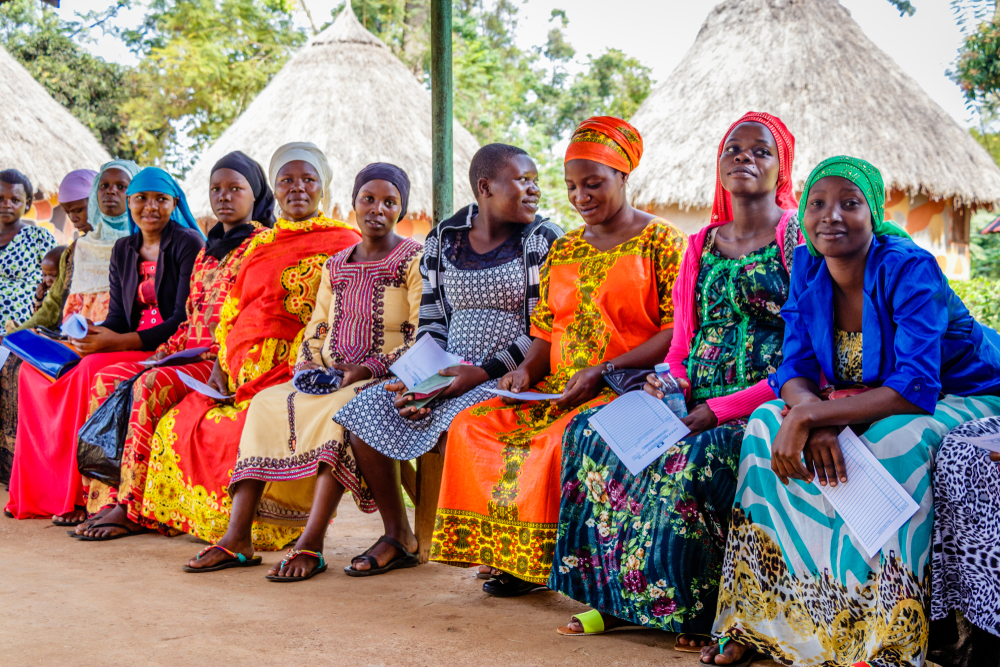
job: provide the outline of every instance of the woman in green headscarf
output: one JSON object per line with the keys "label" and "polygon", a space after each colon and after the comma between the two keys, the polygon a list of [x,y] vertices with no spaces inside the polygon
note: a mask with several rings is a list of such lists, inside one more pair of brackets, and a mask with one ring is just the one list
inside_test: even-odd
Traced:
{"label": "woman in green headscarf", "polygon": [[[885,187],[879,170],[861,159],[839,156],[823,161],[810,175],[799,207],[807,246],[796,249],[789,297],[782,311],[785,327],[782,364],[768,381],[781,400],[765,404],[753,414],[744,435],[739,478],[714,631],[721,643],[703,649],[703,664],[740,665],[756,652],[770,654],[779,664],[878,667],[924,665],[929,627],[929,562],[933,513],[930,466],[934,451],[952,427],[980,416],[1000,414],[1000,335],[976,322],[948,284],[935,259],[884,216]],[[846,436],[848,426],[902,488],[895,505],[903,508],[911,497],[918,509],[901,524],[890,522],[897,510],[883,505],[893,494],[890,486],[862,473]],[[823,493],[863,491],[866,526],[846,523]],[[884,539],[872,539],[884,529]]]}

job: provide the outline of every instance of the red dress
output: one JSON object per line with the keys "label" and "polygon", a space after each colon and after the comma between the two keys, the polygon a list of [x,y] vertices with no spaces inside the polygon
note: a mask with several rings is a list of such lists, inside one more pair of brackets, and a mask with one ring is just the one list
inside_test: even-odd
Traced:
{"label": "red dress", "polygon": [[[151,353],[137,350],[121,352],[98,353],[85,356],[73,370],[54,382],[27,364],[21,366],[18,383],[18,400],[19,410],[14,459],[9,488],[10,495],[6,510],[19,519],[49,517],[68,513],[86,504],[86,489],[77,467],[77,434],[89,414],[88,399],[96,374],[108,366],[123,362],[135,362],[148,358]],[[142,262],[141,270],[144,277],[138,289],[138,299],[146,306],[138,330],[143,330],[163,321],[156,305],[155,289],[143,289],[155,274],[156,262]]]}

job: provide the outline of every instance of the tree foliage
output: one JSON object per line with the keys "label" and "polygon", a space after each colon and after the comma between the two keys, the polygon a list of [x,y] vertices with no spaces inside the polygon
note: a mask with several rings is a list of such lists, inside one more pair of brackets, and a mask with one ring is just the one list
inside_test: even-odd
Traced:
{"label": "tree foliage", "polygon": [[916,9],[908,0],[888,0],[891,4],[899,10],[901,16],[911,16],[915,13]]}

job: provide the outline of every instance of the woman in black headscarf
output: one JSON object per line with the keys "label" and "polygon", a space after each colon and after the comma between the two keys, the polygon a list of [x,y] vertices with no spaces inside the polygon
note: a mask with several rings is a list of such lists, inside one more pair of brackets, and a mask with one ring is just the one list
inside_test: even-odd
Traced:
{"label": "woman in black headscarf", "polygon": [[[209,231],[206,245],[196,258],[191,277],[190,294],[186,304],[187,319],[167,342],[159,346],[149,360],[159,361],[170,355],[185,351],[193,354],[183,366],[152,368],[133,384],[133,408],[122,460],[121,484],[115,489],[94,480],[91,484],[87,510],[95,515],[71,533],[88,541],[100,541],[125,537],[146,528],[158,528],[155,523],[141,517],[140,513],[145,485],[150,442],[160,417],[191,391],[177,376],[177,369],[204,383],[213,370],[219,344],[214,337],[222,306],[237,276],[244,253],[254,237],[273,225],[274,196],[259,164],[241,152],[233,151],[217,162],[213,168],[209,184],[212,209],[219,222]],[[122,382],[148,367],[134,362],[112,365],[97,375],[89,405],[92,411]]]}

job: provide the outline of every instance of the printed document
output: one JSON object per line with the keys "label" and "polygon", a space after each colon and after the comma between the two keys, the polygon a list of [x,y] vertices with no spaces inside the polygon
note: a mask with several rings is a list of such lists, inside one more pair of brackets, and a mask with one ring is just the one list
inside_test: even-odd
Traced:
{"label": "printed document", "polygon": [[896,481],[850,428],[845,428],[838,437],[846,467],[847,483],[838,483],[836,487],[816,485],[844,521],[869,558],[878,553],[885,544],[918,510],[918,505],[901,485]]}
{"label": "printed document", "polygon": [[0,346],[0,368],[4,365],[9,356],[11,352],[10,349],[2,346]]}
{"label": "printed document", "polygon": [[663,402],[643,391],[632,391],[618,397],[589,419],[589,423],[602,437],[633,475],[637,475],[670,448],[686,436],[690,431]]}
{"label": "printed document", "polygon": [[188,387],[194,391],[213,399],[220,400],[226,400],[232,398],[232,396],[223,394],[208,385],[197,380],[178,369],[176,373],[179,379]]}
{"label": "printed document", "polygon": [[412,391],[416,386],[431,376],[446,368],[460,364],[463,360],[456,355],[447,352],[438,345],[431,335],[422,335],[394,364],[390,366],[390,370],[403,382],[407,389]]}
{"label": "printed document", "polygon": [[169,362],[181,360],[196,357],[204,352],[208,351],[209,347],[197,347],[188,349],[172,354],[157,361],[144,360],[138,363],[148,366],[158,366],[169,365]]}
{"label": "printed document", "polygon": [[504,397],[526,401],[533,401],[552,400],[561,398],[563,394],[549,394],[529,391],[517,393],[509,391],[497,389],[485,389],[489,392]]}
{"label": "printed document", "polygon": [[971,436],[963,437],[962,439],[977,447],[979,447],[995,453],[1000,453],[1000,433],[995,433],[993,434],[986,434],[979,436]]}
{"label": "printed document", "polygon": [[79,313],[75,313],[65,320],[60,327],[60,332],[69,338],[78,340],[86,337],[89,331],[88,321]]}

